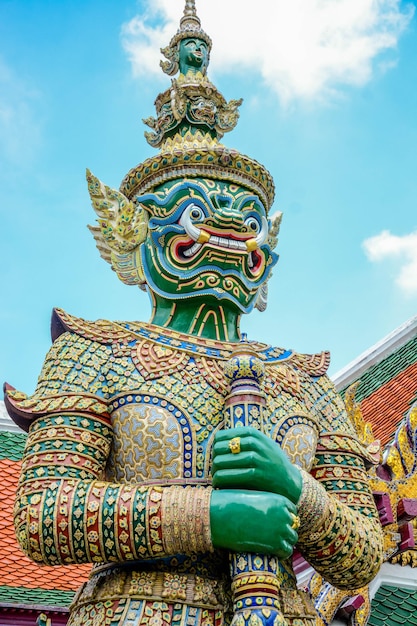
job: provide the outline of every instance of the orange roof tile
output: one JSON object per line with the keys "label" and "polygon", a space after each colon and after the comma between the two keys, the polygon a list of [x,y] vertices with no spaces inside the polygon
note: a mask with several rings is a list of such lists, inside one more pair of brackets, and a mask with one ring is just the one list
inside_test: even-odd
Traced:
{"label": "orange roof tile", "polygon": [[380,387],[370,395],[362,400],[361,407],[364,419],[372,424],[375,437],[384,445],[390,442],[395,431],[398,425],[410,407],[411,403],[416,400],[417,386],[417,363],[414,364],[405,369]]}
{"label": "orange roof tile", "polygon": [[1,478],[0,497],[0,508],[1,512],[0,521],[0,584],[6,586],[65,591],[75,591],[87,578],[91,568],[91,564],[72,566],[40,566],[28,559],[22,552],[15,538],[13,522],[13,508],[15,492],[20,472],[21,462],[6,459],[0,459],[0,474]]}

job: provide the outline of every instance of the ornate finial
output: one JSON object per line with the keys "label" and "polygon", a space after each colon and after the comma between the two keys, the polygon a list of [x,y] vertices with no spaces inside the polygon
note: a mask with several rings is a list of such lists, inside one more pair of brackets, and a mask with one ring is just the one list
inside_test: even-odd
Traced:
{"label": "ornate finial", "polygon": [[228,103],[207,77],[207,70],[212,43],[210,37],[202,30],[200,20],[196,13],[195,0],[185,0],[185,6],[179,29],[167,47],[161,51],[168,60],[160,63],[164,72],[172,76],[179,71],[180,75],[172,80],[171,88],[159,95],[155,103],[158,118],[150,117],[143,121],[153,130],[144,134],[151,146],[167,151],[175,151],[187,149],[187,145],[193,150],[201,148],[208,149],[216,145],[226,132],[232,131],[239,118],[238,108],[243,100],[232,100]]}
{"label": "ornate finial", "polygon": [[195,24],[197,28],[201,27],[201,23],[196,13],[195,0],[186,0],[183,17],[181,18],[180,25],[180,29],[184,29],[186,25],[191,24]]}
{"label": "ornate finial", "polygon": [[180,66],[180,50],[182,41],[189,39],[196,39],[204,43],[205,47],[205,56],[204,61],[199,69],[202,74],[206,74],[212,43],[211,39],[204,31],[201,27],[201,22],[197,15],[196,11],[195,0],[186,0],[183,16],[180,21],[180,25],[179,29],[172,39],[168,47],[160,49],[168,61],[161,61],[161,66],[164,72],[171,76],[175,75],[180,70],[185,73]]}
{"label": "ornate finial", "polygon": [[[170,87],[158,96],[155,102],[156,116],[142,120],[152,129],[144,134],[150,146],[160,149],[160,153],[135,167],[126,176],[122,183],[120,191],[131,201],[137,196],[147,193],[162,183],[181,177],[193,177],[200,176],[234,182],[252,190],[261,200],[268,212],[274,197],[274,184],[271,176],[265,168],[254,160],[224,146],[219,140],[236,126],[239,116],[238,110],[242,100],[232,100],[228,102],[208,78],[206,73],[212,44],[210,37],[203,30],[197,13],[195,0],[184,0],[185,4],[178,31],[169,44],[162,52],[168,60],[160,64],[165,72],[172,76],[180,70],[180,75],[172,79]],[[265,307],[266,296],[263,292],[258,308]]]}
{"label": "ornate finial", "polygon": [[[189,176],[194,178],[199,175],[217,180],[232,181],[252,190],[261,200],[268,212],[274,197],[274,185],[271,175],[262,165],[235,150],[231,150],[219,142],[225,133],[232,131],[238,122],[241,100],[226,100],[206,75],[212,43],[211,39],[203,30],[197,13],[195,0],[184,0],[185,4],[178,31],[162,51],[168,61],[160,62],[164,72],[173,77],[180,70],[179,76],[172,79],[171,86],[156,98],[156,117],[148,117],[142,121],[152,129],[144,134],[151,147],[160,148],[160,153],[134,168],[127,174],[121,185],[121,192],[130,200],[139,195],[147,193],[162,183],[181,177]],[[263,292],[258,308],[265,307],[266,296]]]}
{"label": "ornate finial", "polygon": [[[155,101],[156,116],[142,120],[152,129],[145,134],[148,143],[159,150],[158,154],[147,159],[130,170],[121,183],[120,192],[108,188],[91,174],[86,173],[93,206],[97,213],[99,225],[90,228],[102,257],[110,264],[121,280],[127,284],[136,284],[143,288],[146,283],[142,255],[144,241],[148,234],[148,218],[151,214],[161,217],[165,209],[161,206],[145,206],[144,196],[154,193],[157,188],[171,181],[203,178],[241,186],[255,194],[268,212],[274,200],[274,184],[271,175],[260,163],[236,150],[228,148],[220,142],[224,134],[232,130],[238,124],[240,100],[227,101],[207,76],[206,72],[212,43],[208,35],[203,31],[196,10],[195,0],[184,0],[185,6],[178,30],[163,52],[168,60],[162,67],[170,76],[180,70],[180,75],[172,79],[171,84]],[[277,242],[279,219],[273,223],[268,242],[269,246]],[[266,291],[261,289],[256,305],[262,311],[266,305]],[[166,187],[162,193],[169,193]]]}

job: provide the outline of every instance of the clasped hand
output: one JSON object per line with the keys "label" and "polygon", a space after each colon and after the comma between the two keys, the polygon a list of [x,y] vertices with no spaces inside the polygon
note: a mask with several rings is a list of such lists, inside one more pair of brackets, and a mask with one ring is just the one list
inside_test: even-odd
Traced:
{"label": "clasped hand", "polygon": [[[212,475],[214,488],[211,504],[211,522],[213,545],[217,547],[237,551],[273,554],[283,559],[290,556],[298,537],[293,525],[302,486],[301,474],[275,442],[262,433],[252,428],[239,428],[220,431],[216,434],[213,452]],[[240,451],[233,454],[230,448],[230,441],[236,437],[240,437]]]}

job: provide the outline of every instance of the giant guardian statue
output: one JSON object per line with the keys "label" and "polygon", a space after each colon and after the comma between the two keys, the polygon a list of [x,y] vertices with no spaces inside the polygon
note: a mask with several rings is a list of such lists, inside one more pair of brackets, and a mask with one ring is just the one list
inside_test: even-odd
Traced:
{"label": "giant guardian statue", "polygon": [[111,189],[88,171],[88,188],[98,221],[91,229],[101,254],[123,282],[147,291],[153,305],[150,322],[85,321],[61,310],[54,311],[52,323],[53,344],[45,360],[35,393],[29,397],[6,384],[6,404],[15,421],[29,432],[15,506],[15,528],[22,550],[34,561],[51,565],[93,563],[90,578],[78,592],[71,609],[69,626],[312,626],[320,623],[310,593],[298,588],[291,561],[295,547],[328,583],[342,589],[358,589],[374,577],[382,562],[382,533],[365,468],[376,459],[359,439],[341,398],[326,375],[329,354],[306,355],[245,339],[240,332],[240,316],[266,307],[268,281],[275,263],[280,214],[271,215],[275,188],[270,174],[260,163],[220,143],[224,134],[236,126],[240,101],[226,101],[207,76],[212,41],[202,28],[193,0],[187,0],[179,29],[163,52],[162,69],[173,78],[170,87],[156,98],[156,117],[147,119],[147,140],[158,152],[129,171],[118,190]]}

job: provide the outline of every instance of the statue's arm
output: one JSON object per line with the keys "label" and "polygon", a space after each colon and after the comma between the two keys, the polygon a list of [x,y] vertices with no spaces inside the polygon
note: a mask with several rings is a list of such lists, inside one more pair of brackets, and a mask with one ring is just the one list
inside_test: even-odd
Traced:
{"label": "statue's arm", "polygon": [[[308,562],[331,584],[342,589],[351,589],[358,588],[370,582],[377,573],[382,563],[382,530],[378,519],[374,516],[367,516],[356,507],[349,506],[330,493],[316,480],[310,475],[303,472],[303,489],[299,505],[300,524],[298,547]],[[340,482],[344,481],[342,476]]]}
{"label": "statue's arm", "polygon": [[18,540],[24,552],[33,560],[50,565],[76,563],[138,560],[171,555],[213,550],[210,529],[210,487],[169,487],[114,484],[105,479],[105,469],[113,437],[113,432],[102,387],[106,384],[102,373],[109,356],[107,347],[66,332],[54,343],[46,360],[35,394],[29,398],[10,389],[5,399],[10,411],[30,424],[15,505],[15,526]]}
{"label": "statue's arm", "polygon": [[[328,379],[324,379],[322,390],[318,382],[315,388],[318,406],[326,407],[326,416],[316,416],[317,422],[321,421],[322,433],[317,446],[315,462],[310,474],[297,467],[275,441],[253,428],[240,428],[217,432],[214,446],[212,467],[213,485],[221,491],[230,489],[269,492],[271,498],[280,495],[288,509],[289,502],[297,506],[300,523],[297,546],[311,565],[329,582],[337,587],[350,589],[361,587],[374,577],[382,563],[382,532],[361,453],[362,448],[348,424],[343,402]],[[268,517],[264,523],[272,533],[281,534],[281,526]],[[232,455],[229,446],[231,437],[239,437],[241,452]],[[331,423],[337,424],[338,432],[326,433]],[[287,544],[291,540],[287,534]],[[235,514],[231,519],[238,519]]]}
{"label": "statue's arm", "polygon": [[[325,392],[318,402],[327,408],[327,416],[333,414],[332,421],[326,424],[318,443],[315,460],[310,475],[302,471],[303,486],[298,508],[301,521],[298,546],[306,559],[327,581],[339,588],[358,588],[368,583],[376,575],[383,561],[383,542],[381,526],[371,491],[362,453],[365,449],[356,438],[356,434],[348,420],[342,399],[328,380],[324,382]],[[337,429],[336,432],[329,432],[333,420]]]}
{"label": "statue's arm", "polygon": [[[24,455],[15,508],[15,530],[22,550],[34,561],[51,565],[93,562],[119,562],[168,556],[211,552],[214,547],[249,551],[264,551],[286,557],[290,555],[297,536],[291,527],[296,506],[280,495],[257,492],[213,491],[211,487],[132,485],[111,483],[104,480],[104,471],[112,437],[112,430],[108,421],[102,417],[72,413],[65,415],[50,415],[38,418],[31,427]],[[282,529],[279,534],[271,530],[275,527]]]}
{"label": "statue's arm", "polygon": [[209,519],[210,489],[198,487],[193,488],[127,485],[111,483],[102,479],[113,432],[107,422],[97,416],[70,414],[40,417],[32,426],[25,452],[15,508],[15,525],[17,537],[24,552],[35,561],[51,565],[76,563],[138,560],[168,555],[210,551],[212,549]]}

